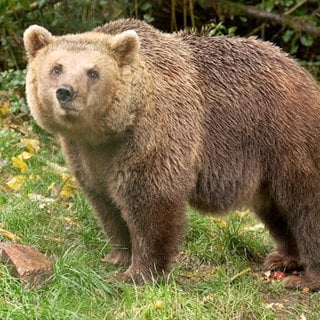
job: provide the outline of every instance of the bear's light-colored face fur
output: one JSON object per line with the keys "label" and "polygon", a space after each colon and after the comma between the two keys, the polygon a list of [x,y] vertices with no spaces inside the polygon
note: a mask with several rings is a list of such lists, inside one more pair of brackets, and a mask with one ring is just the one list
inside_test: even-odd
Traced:
{"label": "bear's light-colored face fur", "polygon": [[37,26],[31,26],[25,31],[24,40],[29,59],[28,70],[26,84],[27,99],[33,116],[40,125],[49,132],[61,134],[95,144],[103,143],[108,135],[116,134],[125,130],[133,124],[135,116],[134,109],[130,102],[130,95],[121,95],[121,88],[125,82],[127,87],[132,81],[133,70],[138,62],[139,40],[137,34],[133,31],[128,31],[116,36],[96,33],[89,33],[78,35],[68,35],[60,37],[54,37],[44,28]]}

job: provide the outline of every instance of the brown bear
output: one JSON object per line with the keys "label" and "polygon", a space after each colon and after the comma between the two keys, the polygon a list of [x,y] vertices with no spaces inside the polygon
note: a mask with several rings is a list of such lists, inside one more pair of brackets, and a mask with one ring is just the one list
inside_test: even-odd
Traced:
{"label": "brown bear", "polygon": [[278,246],[266,259],[265,268],[275,270],[303,269],[301,275],[290,275],[283,280],[286,287],[320,289],[320,89],[315,80],[294,61],[273,44],[252,38],[211,37],[188,32],[169,34],[163,33],[141,21],[133,20],[118,20],[97,28],[88,33],[54,36],[43,27],[33,25],[24,32],[24,41],[29,60],[26,84],[27,99],[33,116],[44,129],[59,136],[64,154],[69,166],[92,205],[112,246],[106,260],[117,265],[130,265],[122,278],[139,283],[156,278],[167,270],[176,252],[183,233],[187,203],[203,212],[223,213],[245,206],[250,207],[266,225]]}

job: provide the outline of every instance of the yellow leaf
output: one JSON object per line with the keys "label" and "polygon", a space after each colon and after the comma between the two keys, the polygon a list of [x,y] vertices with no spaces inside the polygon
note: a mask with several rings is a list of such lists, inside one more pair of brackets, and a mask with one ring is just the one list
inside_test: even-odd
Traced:
{"label": "yellow leaf", "polygon": [[49,240],[57,243],[63,243],[64,241],[64,239],[57,237],[53,237],[55,238],[49,238]]}
{"label": "yellow leaf", "polygon": [[77,189],[75,180],[72,176],[68,174],[62,173],[61,176],[64,183],[60,191],[60,195],[61,195],[67,198],[73,197]]}
{"label": "yellow leaf", "polygon": [[26,177],[23,175],[19,175],[11,178],[6,184],[6,186],[10,189],[15,191],[20,189],[23,185],[25,183]]}
{"label": "yellow leaf", "polygon": [[70,174],[62,172],[61,175],[62,180],[65,182],[72,178],[72,176]]}
{"label": "yellow leaf", "polygon": [[79,224],[71,219],[72,218],[67,217],[63,217],[63,219],[66,223],[67,224],[70,226],[76,226]]}
{"label": "yellow leaf", "polygon": [[34,154],[38,152],[40,148],[40,141],[35,139],[25,138],[23,138],[22,141],[23,145],[24,143],[25,149],[26,151],[32,154]]}
{"label": "yellow leaf", "polygon": [[17,242],[21,241],[21,238],[14,234],[9,231],[5,230],[1,228],[0,229],[0,234],[5,237],[12,241]]}
{"label": "yellow leaf", "polygon": [[0,102],[0,115],[3,116],[7,114],[9,110],[10,105],[9,102],[10,101],[3,101],[5,102]]}
{"label": "yellow leaf", "polygon": [[25,151],[21,153],[18,157],[21,159],[27,160],[31,158],[33,155],[32,153]]}
{"label": "yellow leaf", "polygon": [[155,307],[157,309],[161,309],[162,308],[164,304],[162,300],[158,300],[157,302],[156,300]]}
{"label": "yellow leaf", "polygon": [[215,217],[211,217],[211,221],[212,220],[220,227],[225,228],[227,226],[227,222],[223,219]]}
{"label": "yellow leaf", "polygon": [[21,156],[20,154],[19,156],[15,157],[14,155],[11,159],[13,167],[17,168],[22,172],[20,173],[24,173],[28,167],[28,166],[25,162]]}

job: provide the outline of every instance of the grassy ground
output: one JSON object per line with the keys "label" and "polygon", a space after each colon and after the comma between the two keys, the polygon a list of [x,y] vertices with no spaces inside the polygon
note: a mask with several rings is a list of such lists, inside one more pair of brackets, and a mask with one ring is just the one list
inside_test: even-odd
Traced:
{"label": "grassy ground", "polygon": [[15,118],[8,113],[0,119],[0,230],[0,241],[15,241],[35,247],[46,254],[54,262],[54,275],[51,282],[39,290],[24,290],[20,281],[12,277],[8,268],[0,263],[0,319],[17,320],[51,320],[149,319],[294,319],[305,320],[320,319],[320,293],[286,291],[278,281],[264,280],[261,268],[261,263],[265,254],[273,247],[268,234],[249,211],[235,212],[223,219],[202,216],[188,209],[188,228],[186,238],[181,247],[181,251],[166,282],[138,287],[118,282],[114,278],[117,268],[104,264],[100,260],[108,251],[108,243],[103,236],[88,204],[64,169],[64,163],[54,139],[43,133],[31,122]]}

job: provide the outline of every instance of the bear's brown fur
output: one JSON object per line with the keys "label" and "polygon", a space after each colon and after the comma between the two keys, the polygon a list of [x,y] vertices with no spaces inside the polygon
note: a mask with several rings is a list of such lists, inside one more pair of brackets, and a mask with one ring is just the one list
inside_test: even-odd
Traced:
{"label": "bear's brown fur", "polygon": [[43,128],[59,136],[68,164],[94,208],[106,234],[110,239],[113,248],[105,260],[118,265],[130,265],[122,278],[140,283],[166,270],[176,252],[183,232],[187,202],[204,212],[222,213],[244,206],[250,207],[266,225],[277,244],[277,249],[267,257],[265,264],[266,269],[304,268],[302,276],[291,275],[283,281],[288,288],[301,288],[320,289],[320,89],[312,77],[276,47],[269,43],[250,38],[209,37],[186,33],[164,34],[142,22],[134,20],[119,20],[105,25],[87,33],[54,37],[43,27],[32,26],[25,31],[24,40],[29,59],[27,78],[27,98],[33,116]]}

